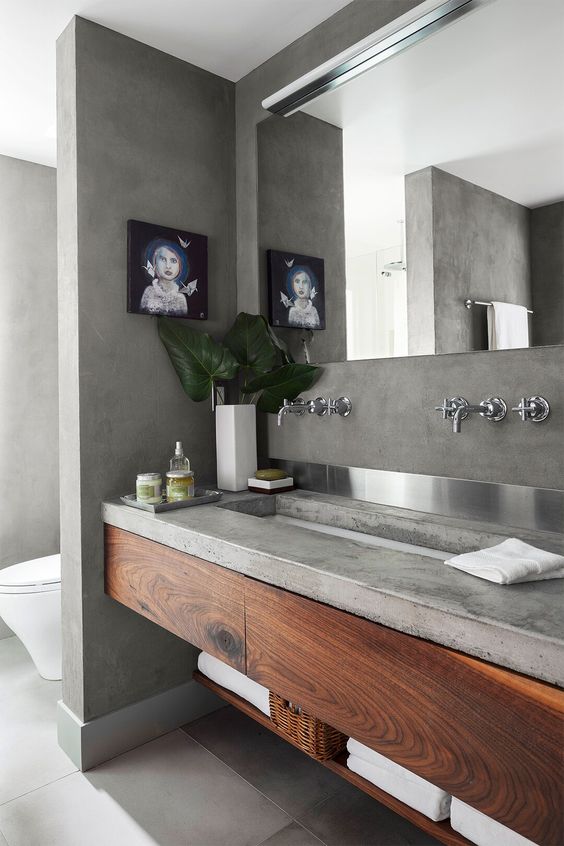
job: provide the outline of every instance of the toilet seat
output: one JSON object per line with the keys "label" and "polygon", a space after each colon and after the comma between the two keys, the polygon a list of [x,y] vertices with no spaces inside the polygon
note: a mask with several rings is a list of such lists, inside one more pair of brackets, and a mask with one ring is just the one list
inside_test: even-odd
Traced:
{"label": "toilet seat", "polygon": [[0,570],[0,594],[13,594],[38,593],[61,590],[61,565],[60,554],[18,563]]}

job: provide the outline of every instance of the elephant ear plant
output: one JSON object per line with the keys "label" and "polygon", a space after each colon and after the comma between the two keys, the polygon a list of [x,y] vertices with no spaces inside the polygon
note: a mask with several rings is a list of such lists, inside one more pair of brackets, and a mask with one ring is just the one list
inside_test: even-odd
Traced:
{"label": "elephant ear plant", "polygon": [[185,392],[193,401],[202,401],[210,397],[216,383],[234,381],[238,388],[239,402],[256,403],[258,409],[265,412],[277,413],[285,398],[293,400],[303,391],[309,388],[317,377],[319,368],[308,364],[295,363],[284,345],[271,330],[263,316],[241,312],[237,317],[233,325],[224,338],[223,343],[215,341],[208,335],[175,320],[159,317],[158,322],[159,335],[167,351]]}

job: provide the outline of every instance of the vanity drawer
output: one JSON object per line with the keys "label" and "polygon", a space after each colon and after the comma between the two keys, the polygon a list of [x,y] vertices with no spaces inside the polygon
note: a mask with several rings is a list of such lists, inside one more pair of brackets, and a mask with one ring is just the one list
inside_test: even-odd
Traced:
{"label": "vanity drawer", "polygon": [[564,843],[561,788],[564,693],[556,688],[293,594],[250,580],[246,590],[247,674],[261,684],[302,705],[308,711],[542,846]]}
{"label": "vanity drawer", "polygon": [[246,668],[245,653],[245,636],[244,577],[206,561],[111,526],[105,525],[105,592],[111,597],[164,628],[244,673]]}

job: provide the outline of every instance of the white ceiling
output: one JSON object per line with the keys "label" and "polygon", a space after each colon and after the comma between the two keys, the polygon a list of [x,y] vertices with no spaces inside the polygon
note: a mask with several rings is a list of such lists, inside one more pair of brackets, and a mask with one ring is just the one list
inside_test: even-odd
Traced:
{"label": "white ceiling", "polygon": [[80,15],[234,81],[238,80],[270,57],[346,5],[351,0],[6,0],[2,5],[2,47],[0,54],[0,153],[40,163],[54,165],[56,157],[55,46],[56,39],[74,15]]}
{"label": "white ceiling", "polygon": [[305,107],[305,111],[344,129],[346,226],[348,254],[358,254],[398,243],[397,220],[404,217],[404,175],[432,164],[529,207],[564,199],[564,6],[562,0],[494,0],[432,36]]}

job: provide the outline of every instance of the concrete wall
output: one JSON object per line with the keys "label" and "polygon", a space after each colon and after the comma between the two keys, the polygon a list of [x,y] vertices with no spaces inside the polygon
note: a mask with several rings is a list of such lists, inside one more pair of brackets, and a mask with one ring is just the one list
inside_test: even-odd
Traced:
{"label": "concrete wall", "polygon": [[[312,395],[346,393],[355,403],[354,415],[345,420],[294,419],[278,430],[272,419],[261,421],[261,453],[272,456],[474,479],[562,488],[564,473],[562,383],[564,348],[522,350],[328,364]],[[285,49],[237,83],[237,196],[238,308],[256,311],[260,300],[258,261],[256,124],[268,117],[260,105],[261,100],[414,6],[417,2],[357,0]],[[445,396],[464,395],[471,403],[483,399],[492,393],[501,395],[511,404],[524,394],[541,393],[551,401],[554,409],[548,423],[536,427],[520,423],[515,414],[498,426],[481,419],[470,421],[456,437],[431,408]]]}
{"label": "concrete wall", "polygon": [[[56,184],[56,171],[51,168],[0,155],[0,253],[3,257],[2,304],[0,320],[0,475],[3,481],[4,493],[0,517],[0,568],[25,560],[59,551],[58,418],[57,352]],[[0,638],[11,631],[0,621]]]}
{"label": "concrete wall", "polygon": [[[347,395],[354,403],[350,418],[287,417],[279,429],[273,415],[262,415],[261,455],[290,460],[337,464],[475,480],[562,489],[564,485],[564,410],[563,398],[564,347],[539,347],[525,350],[446,355],[433,358],[441,366],[431,367],[426,356],[339,363],[323,367],[322,377],[306,397]],[[473,403],[494,395],[502,396],[509,406],[517,404],[522,395],[540,394],[551,401],[551,417],[543,424],[523,424],[517,414],[509,412],[505,420],[494,424],[476,415],[463,422],[461,434],[452,434],[451,427],[434,409],[446,397],[461,395]]]}
{"label": "concrete wall", "polygon": [[[339,360],[346,357],[345,260],[343,172],[342,130],[306,114],[298,113],[287,119],[274,116],[258,124],[258,208],[260,265],[259,269],[261,310],[266,314],[267,275],[266,249],[288,250],[324,259],[325,285],[326,329],[314,332],[309,349],[311,362]],[[283,338],[297,361],[303,361],[302,337],[304,332],[298,329],[276,329],[277,334]]]}
{"label": "concrete wall", "polygon": [[533,282],[533,302],[534,316],[532,320],[533,340],[534,345],[564,344],[564,201],[531,210],[531,267]]}
{"label": "concrete wall", "polygon": [[[467,298],[485,301],[496,300],[517,303],[531,308],[532,302],[529,228],[530,209],[435,167],[430,167],[406,177],[406,207],[409,331],[415,336],[409,352],[419,354],[434,352],[438,354],[487,349],[486,315],[484,307],[476,307],[469,312],[462,305]],[[432,270],[432,300],[429,296],[427,269],[429,254],[429,229],[431,233]],[[431,320],[424,306],[434,303]]]}
{"label": "concrete wall", "polygon": [[215,467],[213,418],[208,404],[193,404],[184,394],[158,337],[155,318],[126,313],[126,221],[130,217],[209,235],[209,321],[197,327],[222,334],[235,315],[234,84],[98,25],[76,17],[58,41],[58,158],[60,302],[62,545],[63,558],[64,702],[81,720],[89,720],[186,680],[195,661],[192,647],[107,598],[103,592],[103,539],[100,500],[133,490],[137,471],[166,469],[175,439],[182,439],[199,479],[213,479]]}

